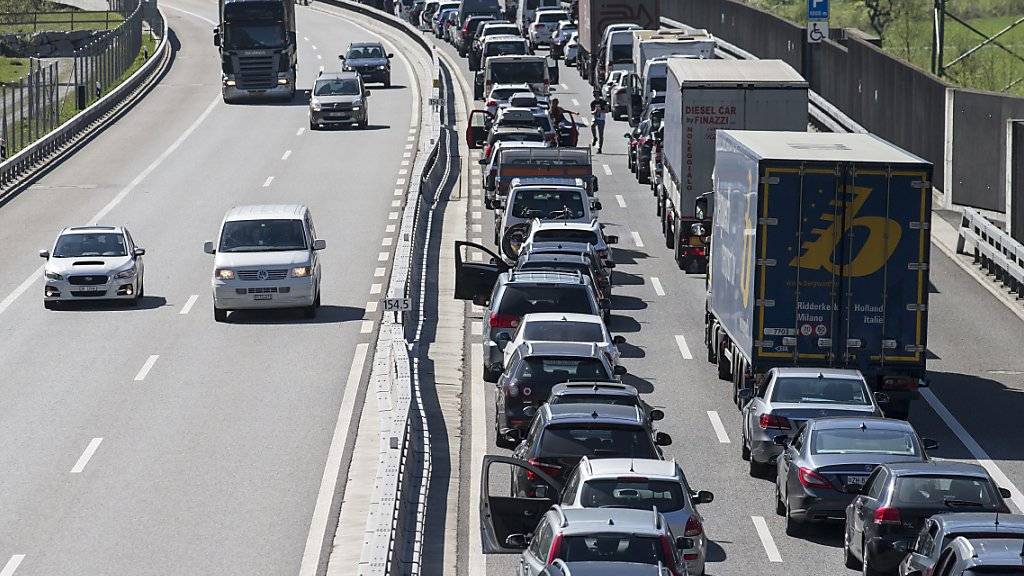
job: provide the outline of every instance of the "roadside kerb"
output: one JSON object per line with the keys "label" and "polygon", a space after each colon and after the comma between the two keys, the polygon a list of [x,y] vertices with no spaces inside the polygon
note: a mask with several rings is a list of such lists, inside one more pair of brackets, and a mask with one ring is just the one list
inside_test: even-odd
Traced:
{"label": "roadside kerb", "polygon": [[149,22],[151,33],[159,36],[160,41],[152,56],[130,77],[89,106],[53,130],[0,164],[0,204],[4,203],[86,143],[104,128],[112,123],[149,91],[170,67],[172,53],[167,32],[166,17],[153,1],[142,5],[151,7],[144,10],[143,18]]}

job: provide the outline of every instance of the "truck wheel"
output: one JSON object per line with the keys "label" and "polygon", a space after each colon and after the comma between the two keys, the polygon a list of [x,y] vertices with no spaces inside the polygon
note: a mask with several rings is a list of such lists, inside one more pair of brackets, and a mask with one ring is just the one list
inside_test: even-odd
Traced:
{"label": "truck wheel", "polygon": [[666,248],[673,249],[675,245],[675,236],[673,216],[667,204],[664,209],[665,215],[665,224],[664,228],[665,234],[665,244]]}
{"label": "truck wheel", "polygon": [[656,215],[660,217],[663,216],[664,207],[663,203],[660,198],[656,202]]}
{"label": "truck wheel", "polygon": [[650,178],[649,171],[645,170],[638,170],[638,182],[641,184],[650,184],[651,180]]}
{"label": "truck wheel", "polygon": [[727,356],[724,344],[719,345],[717,370],[719,379],[726,381],[732,381],[731,361]]}

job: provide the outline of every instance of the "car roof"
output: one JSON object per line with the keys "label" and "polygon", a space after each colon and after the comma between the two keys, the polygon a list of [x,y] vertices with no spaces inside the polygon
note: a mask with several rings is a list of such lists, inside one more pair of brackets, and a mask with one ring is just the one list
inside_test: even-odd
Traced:
{"label": "car roof", "polygon": [[577,534],[600,533],[630,533],[643,536],[657,536],[663,534],[667,529],[667,523],[656,518],[653,510],[641,510],[618,508],[571,508],[560,510],[566,522],[561,528],[562,535],[567,536]]}
{"label": "car roof", "polygon": [[341,71],[339,72],[325,72],[319,75],[316,80],[318,81],[322,80],[345,79],[357,79],[360,77],[358,72],[352,71]]}
{"label": "car roof", "polygon": [[778,376],[801,377],[818,377],[820,374],[823,378],[844,379],[853,379],[864,380],[860,371],[851,369],[819,368],[795,367],[781,367],[774,370]]}
{"label": "car roof", "polygon": [[946,532],[975,529],[990,530],[994,532],[1003,529],[1013,532],[1024,532],[1024,514],[1012,514],[969,512],[956,512],[954,513],[944,513],[933,515],[931,519],[941,524]]}
{"label": "car roof", "polygon": [[74,227],[66,227],[61,231],[61,235],[72,234],[82,234],[102,232],[119,233],[123,233],[124,229],[119,226],[76,226]]}
{"label": "car roof", "polygon": [[636,406],[627,406],[602,403],[567,403],[563,404],[545,404],[548,415],[549,423],[562,424],[582,423],[587,424],[599,423],[608,424],[643,425],[643,417]]}
{"label": "car roof", "polygon": [[1024,566],[1024,554],[1022,550],[1024,546],[1021,540],[1015,538],[1011,539],[1003,538],[986,538],[970,539],[959,537],[959,541],[971,558],[967,563],[971,567],[991,566],[993,567],[1000,566],[1013,567]]}
{"label": "car roof", "polygon": [[225,216],[224,221],[252,220],[271,219],[298,219],[302,218],[306,210],[305,206],[298,204],[265,204],[261,205],[251,205],[232,207]]}
{"label": "car roof", "polygon": [[908,430],[913,431],[913,427],[907,422],[903,420],[871,416],[860,417],[854,416],[843,416],[839,417],[834,417],[816,418],[811,421],[814,430],[833,429],[854,429],[863,426],[868,429],[897,430]]}
{"label": "car roof", "polygon": [[630,385],[618,382],[589,381],[585,382],[571,382],[561,383],[553,386],[551,391],[550,396],[579,394],[584,395],[591,395],[598,394],[612,396],[623,396],[638,397],[639,393],[637,389]]}
{"label": "car roof", "polygon": [[683,476],[674,460],[615,458],[600,458],[594,459],[586,458],[588,476],[593,477],[641,476],[659,479],[675,479]]}
{"label": "car roof", "polygon": [[379,47],[383,48],[383,44],[378,41],[366,41],[362,42],[354,42],[350,43],[349,48],[363,47]]}
{"label": "car roof", "polygon": [[988,474],[982,466],[970,463],[944,460],[940,461],[893,463],[883,464],[896,476],[943,475],[945,474],[988,478]]}
{"label": "car roof", "polygon": [[584,322],[604,325],[601,317],[593,314],[571,313],[549,312],[543,313],[531,313],[524,316],[521,321],[523,324],[531,322],[556,322],[560,321],[573,322]]}
{"label": "car roof", "polygon": [[602,355],[596,343],[553,341],[526,341],[519,345],[518,349],[524,357],[561,357],[584,358],[601,358]]}

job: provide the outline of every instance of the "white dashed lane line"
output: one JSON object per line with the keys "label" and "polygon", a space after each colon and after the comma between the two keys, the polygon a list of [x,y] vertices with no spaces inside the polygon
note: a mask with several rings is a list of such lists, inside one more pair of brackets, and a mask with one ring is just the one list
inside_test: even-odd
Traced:
{"label": "white dashed lane line", "polygon": [[382,290],[382,284],[378,283],[375,283],[371,285],[370,290],[370,294],[380,294]]}
{"label": "white dashed lane line", "polygon": [[378,301],[368,301],[365,307],[365,313],[376,313],[378,306]]}
{"label": "white dashed lane line", "polygon": [[725,444],[731,443],[722,421],[717,411],[706,411],[713,429],[720,443]]}
{"label": "white dashed lane line", "polygon": [[311,47],[313,50],[317,50],[317,49],[316,45],[311,45]]}
{"label": "white dashed lane line", "polygon": [[305,129],[305,127],[301,127],[297,129],[296,136],[300,136],[304,133]]}
{"label": "white dashed lane line", "polygon": [[561,83],[560,85],[563,90],[568,90],[569,88],[566,83]]}
{"label": "white dashed lane line", "polygon": [[762,516],[752,516],[751,518],[770,562],[777,563],[782,563],[782,558],[777,547],[766,522]]}
{"label": "white dashed lane line", "polygon": [[605,164],[602,164],[602,167],[606,175],[610,176],[611,174],[612,176],[612,171],[609,165]]}
{"label": "white dashed lane line", "polygon": [[287,160],[290,156],[292,154],[292,150],[286,150],[282,156],[281,160]]}
{"label": "white dashed lane line", "polygon": [[618,193],[615,197],[618,204],[620,208],[626,208],[627,206],[625,200],[623,196],[619,194]]}
{"label": "white dashed lane line", "polygon": [[378,255],[378,261],[383,262],[387,261],[388,260],[390,256],[389,252],[380,252]]}
{"label": "white dashed lane line", "polygon": [[275,178],[273,176],[269,176],[265,181],[262,186],[265,187],[269,187],[272,182]]}
{"label": "white dashed lane line", "polygon": [[374,276],[377,277],[384,277],[386,273],[386,268],[382,267],[377,267],[374,272]]}
{"label": "white dashed lane line", "polygon": [[675,335],[675,339],[680,352],[684,359],[689,360],[693,359],[693,357],[683,335]]}
{"label": "white dashed lane line", "polygon": [[191,295],[187,300],[185,304],[180,311],[179,314],[183,315],[187,315],[191,310],[194,305],[198,299],[198,295]]}
{"label": "white dashed lane line", "polygon": [[397,220],[399,217],[399,212],[390,212],[388,216],[389,220]]}
{"label": "white dashed lane line", "polygon": [[638,232],[632,231],[631,233],[634,243],[637,248],[643,248],[644,244]]}
{"label": "white dashed lane line", "polygon": [[578,100],[574,98],[571,101],[573,105],[578,107],[580,104]]}
{"label": "white dashed lane line", "polygon": [[374,325],[374,320],[363,320],[360,329],[360,333],[365,334],[371,333],[373,329]]}
{"label": "white dashed lane line", "polygon": [[103,439],[103,438],[98,437],[91,440],[70,471],[70,473],[75,474],[81,473],[97,450]]}
{"label": "white dashed lane line", "polygon": [[151,370],[159,358],[159,355],[150,355],[145,362],[136,375],[134,379],[137,382],[145,380]]}
{"label": "white dashed lane line", "polygon": [[663,287],[658,277],[650,277],[652,287],[658,296],[665,296],[665,292]]}
{"label": "white dashed lane line", "polygon": [[23,554],[14,554],[8,561],[0,572],[0,576],[13,576],[15,572],[26,556]]}

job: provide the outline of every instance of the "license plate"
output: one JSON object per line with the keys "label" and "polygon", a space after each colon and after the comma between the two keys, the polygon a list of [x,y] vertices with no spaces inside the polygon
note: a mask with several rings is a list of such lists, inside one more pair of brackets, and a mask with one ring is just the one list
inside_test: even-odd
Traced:
{"label": "license plate", "polygon": [[846,476],[846,484],[851,484],[864,485],[866,482],[867,476]]}
{"label": "license plate", "polygon": [[329,113],[328,116],[332,118],[346,118],[350,115],[347,113]]}
{"label": "license plate", "polygon": [[272,294],[256,294],[253,296],[254,300],[272,300]]}
{"label": "license plate", "polygon": [[89,292],[98,292],[106,289],[105,288],[96,286],[84,286],[80,287],[76,287],[76,291]]}

